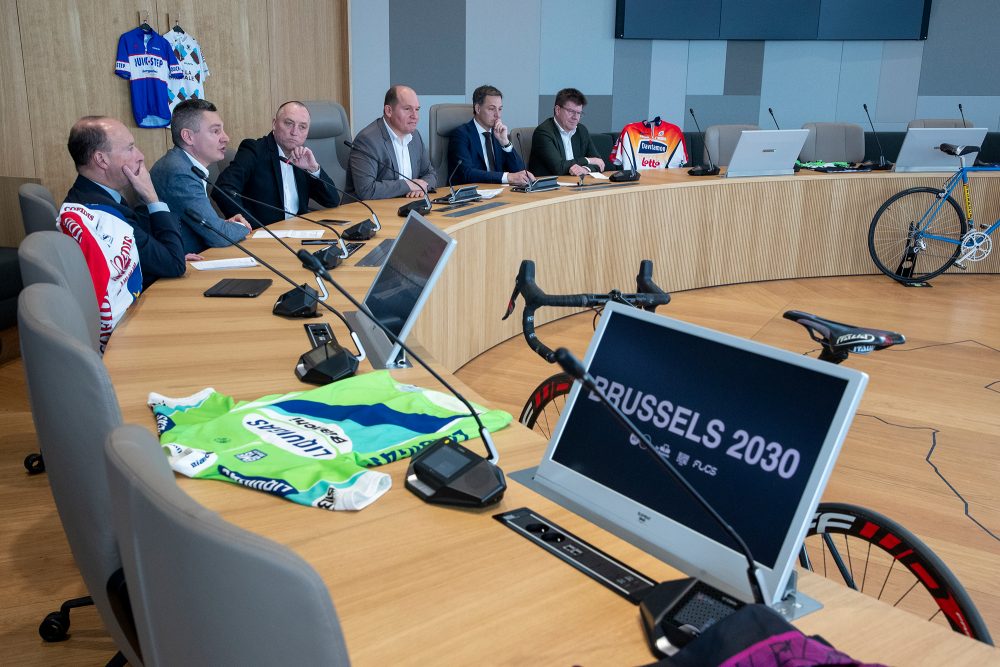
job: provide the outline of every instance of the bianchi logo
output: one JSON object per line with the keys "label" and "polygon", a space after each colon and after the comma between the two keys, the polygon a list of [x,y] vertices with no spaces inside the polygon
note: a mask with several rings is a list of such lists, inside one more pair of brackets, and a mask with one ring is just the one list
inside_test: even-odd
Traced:
{"label": "bianchi logo", "polygon": [[293,417],[262,409],[258,412],[251,412],[244,416],[242,422],[243,427],[261,439],[290,453],[310,459],[329,460],[352,451],[352,443],[343,430],[335,424],[311,421],[302,417]]}
{"label": "bianchi logo", "polygon": [[666,153],[668,149],[666,145],[654,141],[644,140],[639,143],[639,153]]}

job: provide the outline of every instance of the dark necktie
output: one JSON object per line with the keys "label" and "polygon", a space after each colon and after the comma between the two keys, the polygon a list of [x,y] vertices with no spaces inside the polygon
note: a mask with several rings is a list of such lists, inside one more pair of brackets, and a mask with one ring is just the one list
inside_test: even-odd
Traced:
{"label": "dark necktie", "polygon": [[487,157],[487,165],[488,171],[496,171],[495,157],[491,131],[487,131],[482,133],[484,135]]}

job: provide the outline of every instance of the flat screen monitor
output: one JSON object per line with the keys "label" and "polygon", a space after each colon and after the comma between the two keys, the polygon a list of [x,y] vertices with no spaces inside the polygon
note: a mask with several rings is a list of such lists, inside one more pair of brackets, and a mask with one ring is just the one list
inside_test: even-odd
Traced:
{"label": "flat screen monitor", "polygon": [[[947,143],[960,146],[981,146],[987,134],[987,128],[908,128],[894,167],[895,172],[956,172],[960,163],[958,157],[941,152],[938,147],[943,143]],[[966,164],[973,165],[979,152],[965,156]]]}
{"label": "flat screen monitor", "polygon": [[[769,604],[777,605],[785,594],[801,545],[867,381],[861,372],[614,303],[605,308],[584,362],[600,388],[647,434],[661,456],[668,458],[745,540],[764,576]],[[688,574],[744,601],[752,601],[745,558],[722,528],[650,457],[638,439],[629,436],[592,394],[575,385],[532,482],[542,493]]]}
{"label": "flat screen monitor", "polygon": [[766,176],[777,175],[790,175],[794,173],[794,165],[808,136],[808,129],[789,129],[787,130],[746,130],[742,131],[725,174],[726,177]]}
{"label": "flat screen monitor", "polygon": [[[411,211],[399,234],[364,298],[363,303],[370,312],[397,337],[404,343],[420,312],[442,272],[456,245],[455,239],[444,233],[417,212]],[[382,367],[399,365],[401,347],[393,342],[364,313],[356,312],[344,313],[359,336],[374,366]]]}

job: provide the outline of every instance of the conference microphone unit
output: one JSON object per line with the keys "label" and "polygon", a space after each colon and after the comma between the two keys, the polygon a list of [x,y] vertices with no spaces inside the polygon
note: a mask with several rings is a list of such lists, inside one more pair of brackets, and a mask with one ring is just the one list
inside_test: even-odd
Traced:
{"label": "conference microphone unit", "polygon": [[427,503],[463,507],[484,507],[500,502],[507,487],[503,472],[496,464],[500,458],[489,432],[471,403],[407,345],[363,304],[356,299],[329,275],[319,262],[305,251],[300,251],[304,266],[329,283],[352,304],[369,318],[388,338],[414,360],[466,407],[477,425],[488,456],[484,458],[468,449],[449,437],[439,439],[429,444],[412,457],[407,472],[404,486]]}
{"label": "conference microphone unit", "polygon": [[879,160],[877,164],[869,162],[861,164],[875,170],[887,170],[892,169],[893,163],[888,162],[885,157],[883,149],[878,135],[873,123],[866,103],[863,103],[863,109],[865,112],[871,128],[879,150]]}
{"label": "conference microphone unit", "polygon": [[[342,196],[346,196],[367,208],[370,214],[370,218],[346,228],[338,236],[350,241],[367,241],[374,237],[381,228],[380,222],[372,207],[363,200],[345,190],[339,188],[330,180],[325,180],[318,176],[293,163],[287,158],[278,157],[279,161],[301,171],[311,178],[319,181],[331,187]],[[348,257],[344,249],[344,258]]]}
{"label": "conference microphone unit", "polygon": [[[656,655],[663,655],[682,648],[697,638],[700,632],[689,619],[698,616],[700,627],[706,627],[722,622],[743,607],[744,603],[696,579],[689,578],[659,583],[646,594],[640,604],[641,617],[649,645]],[[657,463],[722,529],[732,540],[747,561],[747,576],[755,603],[766,607],[766,585],[748,546],[739,534],[677,469],[671,461],[661,456],[651,441],[614,402],[610,400],[578,359],[567,348],[558,348],[554,354],[555,361],[590,393],[590,397],[599,401],[631,437],[636,438],[640,445]]]}
{"label": "conference microphone unit", "polygon": [[460,158],[457,163],[449,175],[448,179],[449,195],[435,199],[432,203],[447,204],[451,205],[469,203],[483,199],[475,185],[465,186],[456,191],[453,185],[453,180],[454,176],[463,163]]}
{"label": "conference microphone unit", "polygon": [[[311,384],[324,385],[355,374],[360,363],[365,357],[365,351],[358,337],[341,313],[324,302],[317,300],[317,292],[307,285],[300,285],[237,241],[228,239],[223,234],[207,223],[197,211],[189,208],[184,211],[189,218],[226,240],[228,245],[236,247],[273,273],[294,287],[291,291],[282,296],[283,298],[295,292],[300,294],[303,301],[311,300],[313,312],[317,303],[343,321],[349,332],[359,354],[353,355],[340,345],[331,332],[331,339],[322,345],[317,346],[301,355],[293,371],[299,380]],[[303,266],[311,270],[314,262],[319,265],[319,261],[305,250],[291,251],[303,262]],[[308,267],[302,257],[303,253],[309,260]]]}
{"label": "conference microphone unit", "polygon": [[423,193],[423,200],[406,204],[400,207],[397,212],[400,217],[407,217],[411,211],[416,211],[422,215],[428,215],[432,209],[432,204],[429,198],[426,190],[410,177],[404,175],[389,163],[384,162],[377,157],[357,145],[356,142],[345,140],[344,144],[350,148],[375,161],[377,165],[388,167],[393,173],[414,185]]}
{"label": "conference microphone unit", "polygon": [[[627,150],[624,142],[622,142],[622,154],[630,156],[631,169],[627,170],[618,170],[609,177],[610,182],[631,182],[638,181],[640,177],[637,170],[636,165],[635,155]],[[632,148],[631,143],[631,139],[627,148]]]}
{"label": "conference microphone unit", "polygon": [[694,176],[711,176],[718,175],[720,171],[719,167],[715,165],[709,150],[707,144],[704,140],[704,135],[701,130],[693,109],[689,107],[689,112],[696,126],[697,131],[703,136],[703,145],[709,160],[709,166],[697,165],[688,170],[688,174]]}

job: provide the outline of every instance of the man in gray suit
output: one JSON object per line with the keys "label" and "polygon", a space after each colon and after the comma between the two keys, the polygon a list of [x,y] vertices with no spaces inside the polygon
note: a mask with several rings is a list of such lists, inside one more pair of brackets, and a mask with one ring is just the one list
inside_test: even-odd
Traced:
{"label": "man in gray suit", "polygon": [[[429,154],[417,129],[420,108],[418,96],[411,88],[395,84],[386,92],[382,117],[377,119],[360,131],[354,141],[357,148],[351,150],[346,185],[347,192],[361,199],[381,199],[397,197],[423,198],[425,192],[436,187],[436,178],[430,164]],[[393,169],[412,179],[415,184],[398,176]]]}
{"label": "man in gray suit", "polygon": [[[177,105],[172,113],[171,132],[174,145],[149,171],[156,190],[181,221],[180,232],[186,253],[197,253],[208,247],[222,247],[245,238],[251,227],[241,215],[237,214],[227,220],[221,218],[208,199],[206,181],[194,174],[192,167],[207,177],[209,166],[223,159],[229,138],[224,131],[222,120],[214,104],[202,99],[191,98]],[[182,213],[190,207],[213,229],[207,229]]]}

